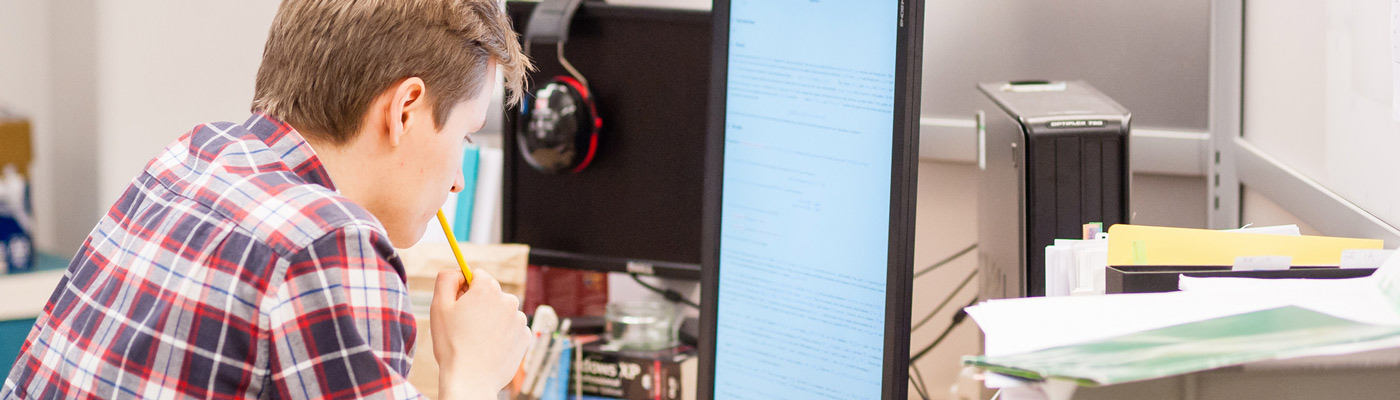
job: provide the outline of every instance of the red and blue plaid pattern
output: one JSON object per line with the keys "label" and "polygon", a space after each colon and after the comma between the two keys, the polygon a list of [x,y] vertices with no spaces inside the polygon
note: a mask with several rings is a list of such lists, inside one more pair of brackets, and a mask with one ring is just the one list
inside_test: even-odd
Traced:
{"label": "red and blue plaid pattern", "polygon": [[416,328],[406,291],[403,267],[378,220],[337,192],[312,149],[294,128],[258,113],[243,124],[216,123],[197,126],[152,160],[90,234],[46,305],[0,393],[0,398],[412,398],[420,395],[405,379],[411,364]]}

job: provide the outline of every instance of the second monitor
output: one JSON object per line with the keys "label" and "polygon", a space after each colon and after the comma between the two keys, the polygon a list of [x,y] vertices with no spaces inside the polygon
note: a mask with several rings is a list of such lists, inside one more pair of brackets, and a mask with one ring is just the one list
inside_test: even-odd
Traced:
{"label": "second monitor", "polygon": [[[701,256],[701,216],[712,26],[709,11],[612,6],[599,1],[585,1],[574,14],[563,49],[570,64],[586,79],[602,123],[595,155],[587,167],[576,173],[547,173],[536,170],[520,155],[515,133],[518,129],[519,108],[505,109],[503,241],[531,245],[531,264],[605,271],[626,271],[698,280]],[[571,74],[558,60],[556,46],[535,44],[528,50],[539,70],[529,75],[530,92],[553,77]],[[527,32],[536,2],[509,2],[507,9],[518,32]]]}

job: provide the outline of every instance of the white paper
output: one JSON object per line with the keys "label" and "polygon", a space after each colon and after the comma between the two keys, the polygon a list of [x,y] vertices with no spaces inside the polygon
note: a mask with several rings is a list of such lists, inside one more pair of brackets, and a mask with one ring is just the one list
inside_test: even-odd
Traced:
{"label": "white paper", "polygon": [[1266,279],[1221,277],[1209,278],[1182,276],[1180,282],[1181,290],[1189,292],[1229,292],[1271,299],[1358,322],[1381,325],[1400,325],[1400,312],[1390,305],[1373,279],[1369,277],[1340,279]]}
{"label": "white paper", "polygon": [[1051,297],[992,300],[967,308],[968,313],[985,333],[985,354],[991,356],[1028,352],[1059,346],[1088,342],[1146,330],[1284,306],[1291,304],[1287,299],[1255,296],[1249,294],[1213,292],[1171,292],[1165,293],[1119,294],[1095,296]]}
{"label": "white paper", "polygon": [[1068,296],[1073,288],[1075,280],[1073,273],[1075,269],[1072,261],[1073,250],[1067,245],[1046,246],[1045,253],[1046,269],[1045,267],[1046,281],[1045,296],[1049,297],[1058,296]]}
{"label": "white paper", "polygon": [[1378,268],[1390,257],[1397,251],[1393,250],[1358,249],[1352,250],[1344,250],[1341,255],[1340,268]]}
{"label": "white paper", "polygon": [[1086,240],[1056,239],[1053,245],[1046,247],[1045,260],[1046,285],[1045,292],[1048,297],[1078,294],[1104,294],[1104,276],[1107,264],[1107,239]]}
{"label": "white paper", "polygon": [[1104,294],[1106,290],[1106,275],[1108,251],[1107,240],[1085,241],[1074,247],[1077,270],[1076,274],[1078,281],[1075,290],[1082,293],[1086,291],[1095,294]]}
{"label": "white paper", "polygon": [[1238,256],[1233,263],[1232,271],[1261,271],[1288,270],[1292,262],[1292,256]]}
{"label": "white paper", "polygon": [[1287,224],[1289,225],[1284,225],[1257,227],[1247,226],[1237,229],[1226,230],[1231,231],[1247,233],[1254,233],[1280,235],[1293,236],[1301,236],[1300,228],[1295,224]]}

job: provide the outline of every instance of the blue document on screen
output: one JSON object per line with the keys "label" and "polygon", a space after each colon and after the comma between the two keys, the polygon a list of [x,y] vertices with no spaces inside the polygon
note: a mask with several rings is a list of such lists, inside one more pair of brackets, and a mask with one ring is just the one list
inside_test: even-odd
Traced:
{"label": "blue document on screen", "polygon": [[801,0],[732,1],[721,209],[720,264],[714,385],[716,399],[875,399],[881,396],[890,225],[891,184],[898,5],[897,1]]}

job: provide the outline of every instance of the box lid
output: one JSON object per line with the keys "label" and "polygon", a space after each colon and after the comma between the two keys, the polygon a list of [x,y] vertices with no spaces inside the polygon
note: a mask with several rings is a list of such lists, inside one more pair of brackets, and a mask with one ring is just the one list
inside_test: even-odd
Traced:
{"label": "box lid", "polygon": [[29,169],[32,159],[31,127],[28,120],[0,111],[0,168],[6,165],[15,165],[19,173],[27,178],[29,177]]}

